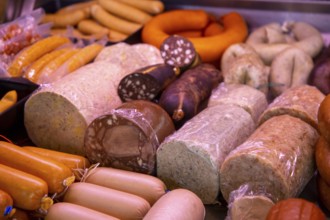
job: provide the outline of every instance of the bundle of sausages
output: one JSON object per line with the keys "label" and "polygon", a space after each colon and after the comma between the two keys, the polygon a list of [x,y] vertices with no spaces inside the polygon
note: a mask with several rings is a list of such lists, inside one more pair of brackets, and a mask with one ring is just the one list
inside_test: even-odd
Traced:
{"label": "bundle of sausages", "polygon": [[[271,103],[261,116],[259,121],[260,125],[248,139],[234,150],[229,153],[222,165],[220,171],[220,186],[222,194],[227,201],[230,201],[232,207],[237,207],[236,203],[240,203],[245,196],[249,196],[251,200],[257,202],[262,206],[271,207],[270,202],[277,202],[286,198],[298,196],[303,189],[312,177],[315,171],[314,148],[319,136],[317,128],[315,125],[317,121],[317,112],[320,104],[325,96],[315,87],[305,85],[288,89]],[[253,212],[252,206],[255,202],[250,202],[241,207],[239,212],[235,209],[229,210],[230,214],[237,217],[244,209]],[[247,190],[241,190],[245,188],[247,186]]]}

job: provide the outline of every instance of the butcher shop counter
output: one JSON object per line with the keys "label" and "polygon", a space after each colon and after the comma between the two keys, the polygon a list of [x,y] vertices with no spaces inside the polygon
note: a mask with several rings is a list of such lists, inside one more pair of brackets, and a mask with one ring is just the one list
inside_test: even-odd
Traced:
{"label": "butcher shop counter", "polygon": [[[328,36],[330,33],[330,26],[328,22],[330,18],[330,2],[324,1],[251,1],[238,0],[232,1],[200,0],[189,1],[178,0],[163,0],[167,10],[182,8],[187,9],[203,9],[218,16],[232,11],[237,11],[245,18],[251,30],[262,25],[272,22],[278,22],[282,23],[286,21],[302,21],[310,23],[319,29],[322,32],[327,44],[328,42]],[[227,212],[227,205],[223,199],[219,197],[219,204],[210,205],[206,205],[206,220],[225,219]],[[300,196],[300,197],[317,203],[318,201],[315,178],[313,178],[306,187]],[[25,144],[31,142],[26,136],[20,120],[18,127],[15,128],[19,130],[12,139],[16,139],[18,144]],[[141,32],[138,32],[125,41],[129,43],[136,43],[141,41],[140,36]],[[329,218],[330,213],[321,205],[320,206]],[[41,2],[37,1],[36,5],[42,6]],[[62,6],[57,3],[61,1],[53,1],[56,2],[56,6]],[[62,5],[66,5],[68,2],[63,1]]]}

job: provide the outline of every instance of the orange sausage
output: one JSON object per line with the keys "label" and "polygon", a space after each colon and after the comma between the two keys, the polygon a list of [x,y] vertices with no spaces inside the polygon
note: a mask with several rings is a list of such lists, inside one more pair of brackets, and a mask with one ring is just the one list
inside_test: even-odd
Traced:
{"label": "orange sausage", "polygon": [[[98,220],[118,220],[120,219],[114,217],[85,207],[70,203],[60,202],[59,202],[50,207],[46,216],[45,215],[45,220],[89,220],[93,219]],[[91,200],[93,197],[93,195],[91,195]]]}
{"label": "orange sausage", "polygon": [[203,32],[199,30],[195,30],[191,31],[181,31],[176,33],[172,33],[174,34],[182,36],[187,38],[196,37],[201,37],[203,36]]}
{"label": "orange sausage", "polygon": [[142,219],[149,210],[150,206],[148,202],[142,198],[135,195],[93,184],[81,182],[77,182],[70,185],[64,196],[63,201],[79,205],[116,217],[120,219],[127,220]]}
{"label": "orange sausage", "polygon": [[87,174],[87,177],[84,181],[86,182],[125,192],[139,196],[145,199],[152,205],[162,196],[165,194],[166,187],[164,183],[159,179],[153,176],[145,174],[124,170],[117,169],[108,167],[98,167],[93,170]]}
{"label": "orange sausage", "polygon": [[219,34],[223,32],[224,31],[224,27],[218,22],[214,21],[210,23],[205,29],[203,33],[203,36],[211,36]]}
{"label": "orange sausage", "polygon": [[6,219],[11,216],[15,213],[15,209],[13,209],[13,200],[11,196],[6,192],[0,189],[0,219]]}
{"label": "orange sausage", "polygon": [[7,166],[29,173],[38,177],[46,181],[50,193],[59,193],[63,191],[65,187],[71,184],[74,180],[74,176],[71,170],[66,166],[64,164],[37,154],[10,143],[2,141],[0,141],[0,163]]}
{"label": "orange sausage", "polygon": [[64,164],[72,170],[76,177],[76,179],[80,179],[82,177],[79,173],[80,170],[85,170],[85,169],[90,167],[90,163],[87,158],[84,157],[79,155],[71,154],[57,151],[39,147],[29,146],[24,146],[23,148],[27,150],[31,151],[39,155],[55,160]]}
{"label": "orange sausage", "polygon": [[68,48],[64,48],[62,49],[58,49],[46,54],[31,64],[25,72],[24,75],[24,77],[35,83],[37,83],[38,80],[40,75],[40,72],[42,69],[44,67],[49,63],[65,52],[69,50]]}
{"label": "orange sausage", "polygon": [[[36,210],[40,208],[46,211],[53,203],[51,198],[47,197],[48,191],[48,187],[46,182],[40,178],[17,169],[7,166],[0,164],[0,188],[10,194],[13,199],[13,203],[15,207],[21,208],[27,210]],[[17,160],[14,156],[12,159]]]}
{"label": "orange sausage", "polygon": [[29,213],[28,215],[28,211],[22,209],[16,208],[15,209],[15,213],[8,219],[11,220],[30,220]]}
{"label": "orange sausage", "polygon": [[[162,42],[170,35],[167,33],[172,33],[189,29],[196,30],[205,28],[208,25],[209,17],[204,11],[198,10],[186,10],[182,9],[180,10],[176,10],[165,12],[154,17],[142,28],[142,41],[160,48]],[[222,53],[231,45],[235,43],[243,42],[246,38],[248,34],[248,30],[247,25],[244,19],[240,14],[233,12],[224,15],[221,19],[221,23],[223,23],[224,28],[223,32],[213,36],[192,38],[187,38],[193,43],[196,50],[200,55],[203,62],[212,62],[220,60]],[[199,22],[198,29],[196,22]]]}

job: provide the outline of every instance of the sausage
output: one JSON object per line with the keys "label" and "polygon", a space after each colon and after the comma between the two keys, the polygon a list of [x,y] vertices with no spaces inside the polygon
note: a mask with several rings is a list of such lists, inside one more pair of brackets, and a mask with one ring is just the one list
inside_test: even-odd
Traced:
{"label": "sausage", "polygon": [[83,20],[82,20],[78,23],[77,28],[79,31],[85,34],[103,34],[105,35],[109,33],[109,29],[106,28],[95,21],[91,19],[85,19]]}
{"label": "sausage", "polygon": [[204,204],[213,204],[217,202],[219,192],[219,170],[222,163],[227,155],[247,138],[255,129],[255,124],[250,114],[241,107],[230,104],[219,104],[205,109],[185,123],[182,127],[165,139],[158,148],[156,156],[157,161],[157,175],[166,185],[170,190],[178,188],[184,188],[192,191],[202,200]]}
{"label": "sausage", "polygon": [[322,137],[324,137],[329,144],[330,142],[330,117],[328,109],[329,109],[330,100],[330,96],[328,93],[321,102],[318,109],[317,116],[318,124],[318,128]]}
{"label": "sausage", "polygon": [[88,126],[86,130],[84,144],[85,154],[91,163],[100,163],[101,166],[107,166],[154,175],[156,159],[155,157],[158,146],[165,138],[175,130],[173,122],[164,109],[155,103],[144,100],[133,100],[135,101],[126,102],[110,112],[95,118]]}
{"label": "sausage", "polygon": [[116,0],[131,6],[139,9],[148,13],[152,15],[158,14],[164,11],[165,7],[164,3],[162,1],[158,0],[151,0],[153,1],[147,0],[132,1],[130,0]]}
{"label": "sausage", "polygon": [[308,54],[301,49],[294,47],[288,47],[275,56],[272,62],[270,70],[270,82],[272,86],[270,88],[273,96],[276,97],[282,93],[289,88],[307,84],[309,76],[314,66],[313,61],[309,54]]}
{"label": "sausage", "polygon": [[242,108],[250,114],[254,122],[257,124],[260,116],[265,110],[268,106],[268,103],[266,95],[260,91],[247,85],[241,84],[227,84],[223,82],[219,84],[220,85],[213,90],[210,97],[208,101],[207,107],[210,107],[221,104],[230,104],[238,106]]}
{"label": "sausage", "polygon": [[97,167],[89,172],[86,177],[83,181],[85,182],[94,184],[121,191],[136,195],[141,197],[148,201],[151,206],[160,198],[165,194],[166,187],[164,183],[158,178],[153,176],[140,173],[107,167]]}
{"label": "sausage", "polygon": [[272,101],[261,115],[258,121],[259,125],[263,123],[270,118],[276,116],[286,114],[296,117],[311,125],[316,129],[318,129],[318,121],[317,116],[319,107],[325,96],[322,92],[319,91],[316,87],[308,85],[303,85],[299,86],[293,87],[287,90],[279,96]]}
{"label": "sausage", "polygon": [[[16,211],[13,207],[13,200],[11,196],[6,192],[0,189],[0,219],[7,219],[7,218],[12,216],[15,212]],[[2,178],[4,178],[3,176]]]}
{"label": "sausage", "polygon": [[220,173],[220,187],[223,197],[228,201],[230,193],[245,184],[249,185],[252,191],[258,191],[261,189],[275,203],[286,198],[298,196],[305,187],[312,177],[315,171],[314,147],[319,137],[318,131],[308,124],[298,118],[287,115],[281,115],[272,117],[259,126],[247,140],[232,151],[228,155],[221,166]]}
{"label": "sausage", "polygon": [[60,14],[71,13],[77,10],[82,10],[80,9],[87,10],[91,6],[98,3],[96,2],[98,1],[90,0],[88,1],[76,3],[63,7],[56,11],[56,14]]}
{"label": "sausage", "polygon": [[7,70],[10,75],[14,77],[17,76],[22,76],[23,74],[23,69],[44,55],[58,47],[63,45],[66,44],[70,43],[70,39],[66,37],[58,36],[51,36],[40,40],[36,42],[22,51],[17,55],[13,61],[9,66]]}
{"label": "sausage", "polygon": [[305,199],[299,198],[288,198],[277,203],[271,208],[267,215],[266,220],[310,220],[315,219],[322,220],[326,220],[326,217],[322,210],[316,204]]}
{"label": "sausage", "polygon": [[201,63],[200,57],[197,53],[195,49],[193,44],[186,38],[178,35],[173,35],[171,36],[170,36],[164,40],[160,47],[160,51],[161,55],[164,60],[165,63],[169,65],[177,68],[181,70],[181,72],[182,72],[197,65]]}
{"label": "sausage", "polygon": [[48,189],[50,193],[59,193],[61,192],[74,181],[74,177],[72,171],[66,166],[62,163],[53,160],[39,155],[13,144],[1,141],[0,142],[0,163],[23,171],[29,173],[38,177],[46,181],[48,185]]}
{"label": "sausage", "polygon": [[[156,52],[153,46],[143,45],[150,49],[140,51],[133,46],[123,43],[118,44],[104,48],[98,55],[95,61],[80,68],[57,81],[53,82],[51,87],[46,86],[41,88],[28,98],[24,106],[24,124],[28,135],[30,139],[36,146],[43,147],[67,153],[73,153],[84,156],[84,149],[83,149],[85,132],[87,127],[92,120],[121,105],[122,103],[117,93],[117,89],[119,82],[125,75],[138,68],[149,65],[159,61],[160,55],[156,57]],[[154,52],[154,56],[150,56],[150,51]],[[142,54],[149,54],[145,58]]]}
{"label": "sausage", "polygon": [[320,137],[316,145],[315,153],[315,157],[317,169],[319,174],[322,178],[325,183],[326,181],[326,184],[330,185],[330,169],[329,171],[330,165],[330,147],[328,143],[324,137],[320,136]]}
{"label": "sausage", "polygon": [[139,24],[144,24],[149,21],[152,17],[152,16],[145,12],[137,8],[121,2],[116,0],[97,0],[101,7],[102,7],[107,11],[114,15],[132,22]]}
{"label": "sausage", "polygon": [[71,169],[75,176],[75,180],[79,180],[82,176],[80,172],[81,172],[90,167],[90,163],[87,158],[84,157],[79,155],[66,153],[57,151],[44,148],[32,146],[23,146],[23,148],[29,151],[33,152],[37,154],[51,159],[62,163]]}
{"label": "sausage", "polygon": [[92,209],[88,208],[78,205],[70,203],[62,202],[58,202],[51,206],[46,216],[45,215],[45,220],[59,220],[70,219],[89,220],[93,219],[102,220],[119,220],[119,219],[109,215],[96,211]]}
{"label": "sausage", "polygon": [[81,183],[73,183],[68,189],[64,196],[63,201],[83,206],[115,217],[121,219],[125,220],[142,219],[149,210],[150,206],[148,202],[144,199],[138,196],[120,191],[97,185],[93,184],[80,182]]}
{"label": "sausage", "polygon": [[52,27],[57,28],[61,28],[69,26],[73,26],[77,25],[80,21],[86,19],[90,17],[90,11],[85,9],[81,9],[77,10],[73,10],[72,12],[68,13],[62,13],[58,14],[56,13],[54,14],[48,13],[43,17],[42,22],[42,23],[46,23],[50,22],[52,23]]}
{"label": "sausage", "polygon": [[15,208],[15,213],[8,219],[11,220],[29,220],[31,219],[27,210],[19,209],[21,208]]}
{"label": "sausage", "polygon": [[129,35],[135,32],[142,27],[142,25],[120,18],[111,14],[104,9],[99,5],[95,5],[91,6],[91,14],[94,19],[101,24],[110,29]]}
{"label": "sausage", "polygon": [[69,50],[71,50],[68,48],[65,48],[61,49],[55,50],[44,55],[30,65],[24,73],[23,77],[24,77],[35,83],[36,83],[39,81],[39,77],[41,73],[41,71],[46,65],[54,60],[59,56]]}
{"label": "sausage", "polygon": [[191,220],[201,220],[205,218],[205,208],[202,202],[199,197],[192,192],[188,190],[184,189],[176,189],[168,192],[155,203],[147,214],[143,219],[146,220],[159,220],[170,219]]}
{"label": "sausage", "polygon": [[317,175],[317,180],[316,178],[317,184],[317,190],[319,199],[326,209],[330,211],[330,187],[324,179],[319,175]]}
{"label": "sausage", "polygon": [[[190,10],[178,9],[162,13],[153,17],[147,24],[145,24],[142,30],[142,41],[160,48],[161,43],[169,36],[169,33],[173,33],[185,30],[199,30],[206,27],[210,20],[206,12],[201,10]],[[200,55],[203,62],[210,62],[219,61],[222,54],[229,45],[236,43],[243,42],[247,36],[248,32],[248,29],[244,19],[240,14],[233,12],[222,16],[221,21],[224,26],[224,31],[216,35],[206,37],[188,38],[193,44],[198,54]]]}
{"label": "sausage", "polygon": [[[0,188],[10,194],[13,198],[14,206],[20,208],[28,210],[35,210],[39,209],[46,210],[53,204],[52,198],[48,197],[48,187],[46,182],[38,177],[2,164],[0,164],[0,176],[1,174],[0,183]],[[12,184],[16,182],[18,184]]]}
{"label": "sausage", "polygon": [[4,112],[16,104],[17,102],[18,97],[17,92],[16,90],[11,90],[7,92],[6,93],[0,100],[0,114]]}
{"label": "sausage", "polygon": [[[303,50],[313,58],[317,56],[323,47],[324,43],[321,33],[316,28],[311,25],[304,22],[289,22],[282,25],[276,23],[272,23],[262,26],[251,33],[246,40],[246,43],[250,45],[255,49],[262,59],[266,65],[269,65],[277,54],[289,47],[293,46]],[[268,32],[270,26],[273,27],[278,26],[274,29],[280,29],[274,32]],[[279,36],[272,33],[280,32],[280,38],[271,39],[273,36]],[[287,40],[287,35],[296,40],[292,42]]]}
{"label": "sausage", "polygon": [[44,82],[42,83],[53,82],[57,80],[58,80],[68,74],[89,63],[93,61],[94,59],[100,52],[104,47],[102,44],[97,43],[93,43],[91,44],[86,46],[82,48],[75,52],[64,60],[64,62],[61,62],[59,66],[47,75],[47,78],[42,78],[39,80]]}
{"label": "sausage", "polygon": [[122,101],[125,102],[133,100],[148,100],[152,101],[171,83],[175,80],[180,73],[179,69],[169,65],[165,64],[154,64],[137,70],[121,79],[118,88],[118,94]]}
{"label": "sausage", "polygon": [[186,121],[190,119],[197,114],[200,109],[201,103],[208,98],[211,94],[212,89],[219,84],[221,78],[220,71],[213,66],[214,65],[204,63],[197,66],[186,71],[175,81],[166,88],[162,93],[159,100],[159,105],[163,107],[172,118],[176,126],[179,127],[183,125]]}

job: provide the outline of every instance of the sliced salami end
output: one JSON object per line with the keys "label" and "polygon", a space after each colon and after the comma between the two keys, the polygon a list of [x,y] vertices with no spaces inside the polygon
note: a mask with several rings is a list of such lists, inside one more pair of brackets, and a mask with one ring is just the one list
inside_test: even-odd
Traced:
{"label": "sliced salami end", "polygon": [[110,167],[133,171],[141,173],[152,174],[155,168],[155,160],[156,151],[161,141],[168,135],[174,131],[174,125],[170,118],[162,108],[156,104],[145,100],[137,100],[125,103],[122,106],[108,114],[97,118],[87,127],[84,145],[87,157],[93,163],[100,163],[101,166]]}
{"label": "sliced salami end", "polygon": [[186,38],[178,35],[172,35],[165,39],[160,48],[161,55],[164,60],[165,63],[169,65],[181,68],[185,68],[189,67],[198,60],[199,60],[199,57],[194,47],[193,43]]}
{"label": "sliced salami end", "polygon": [[174,81],[179,73],[177,69],[165,64],[158,64],[152,65],[140,69],[124,77],[120,82],[118,88],[118,94],[122,101],[125,102],[133,100],[152,100],[169,84]]}

